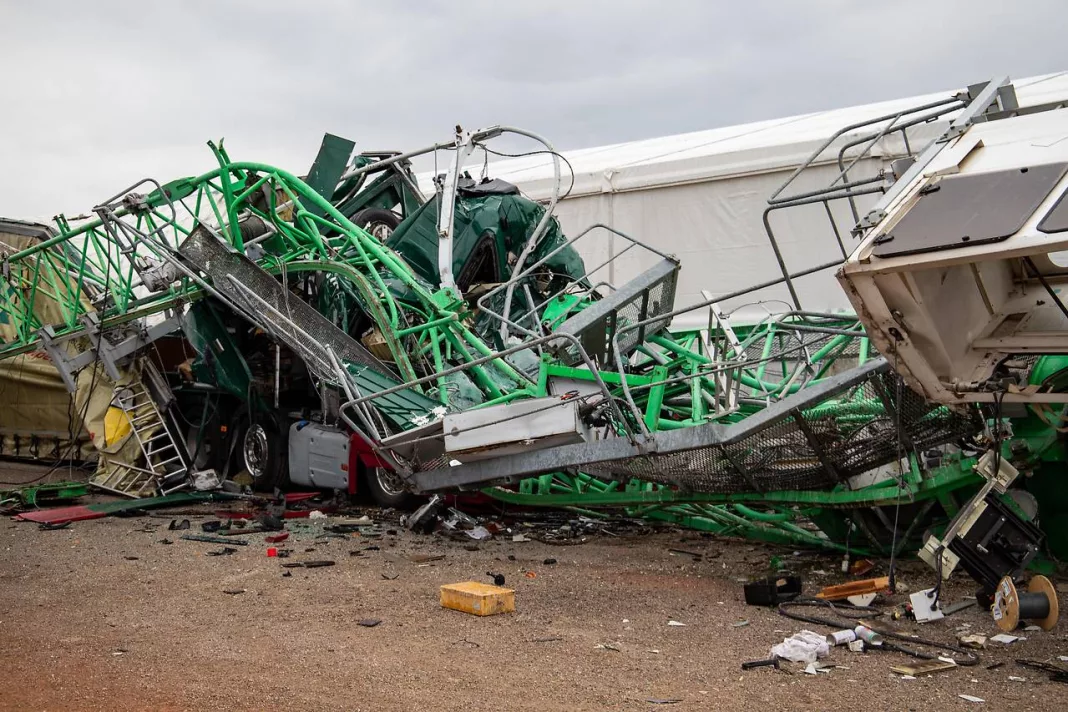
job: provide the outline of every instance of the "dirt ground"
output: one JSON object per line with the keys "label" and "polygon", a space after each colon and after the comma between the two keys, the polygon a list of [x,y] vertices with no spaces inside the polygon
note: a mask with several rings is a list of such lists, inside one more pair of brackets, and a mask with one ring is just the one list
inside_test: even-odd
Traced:
{"label": "dirt ground", "polygon": [[[0,520],[0,708],[15,710],[605,710],[773,710],[856,708],[878,710],[1063,709],[1067,687],[1012,662],[1017,657],[1054,661],[1068,652],[1068,623],[1048,632],[1026,632],[1026,641],[981,651],[981,664],[907,681],[888,668],[910,660],[899,653],[855,653],[835,648],[826,662],[841,666],[816,676],[765,668],[742,672],[740,662],[768,657],[770,646],[807,625],[743,603],[740,579],[765,572],[773,556],[804,576],[807,594],[844,579],[835,556],[804,554],[673,530],[640,535],[594,533],[581,544],[516,543],[506,536],[476,544],[405,532],[388,513],[382,537],[317,538],[322,523],[291,522],[290,559],[268,558],[263,534],[240,537],[250,542],[231,555],[209,556],[219,545],[182,540],[166,528],[172,515],[78,521],[65,529],[44,532],[34,523]],[[516,592],[516,613],[480,618],[440,608],[438,586],[471,579],[487,581],[486,572],[503,573]],[[997,632],[988,614],[973,607],[937,623],[901,627],[950,643],[958,626],[989,635]],[[913,591],[934,582],[919,563],[906,562],[899,579]],[[332,568],[282,569],[281,562],[334,559]],[[958,600],[974,588],[963,576],[947,588],[947,601]],[[208,506],[201,517],[187,515],[195,533],[212,512]],[[668,551],[672,547],[701,554],[701,559]],[[412,561],[419,555],[442,555],[440,561]],[[381,619],[377,627],[361,627],[359,620]],[[959,694],[981,697],[986,703],[967,702]]]}

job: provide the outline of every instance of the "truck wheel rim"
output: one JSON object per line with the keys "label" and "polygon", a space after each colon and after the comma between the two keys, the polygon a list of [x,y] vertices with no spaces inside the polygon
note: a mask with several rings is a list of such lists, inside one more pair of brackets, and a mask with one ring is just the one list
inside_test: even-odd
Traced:
{"label": "truck wheel rim", "polygon": [[264,475],[267,467],[269,452],[268,437],[265,429],[261,425],[253,424],[248,427],[244,440],[243,447],[244,464],[249,473],[254,479],[258,479]]}
{"label": "truck wheel rim", "polygon": [[388,471],[383,468],[376,468],[375,475],[379,486],[386,495],[392,496],[396,496],[404,494],[406,490],[400,477],[393,473]]}

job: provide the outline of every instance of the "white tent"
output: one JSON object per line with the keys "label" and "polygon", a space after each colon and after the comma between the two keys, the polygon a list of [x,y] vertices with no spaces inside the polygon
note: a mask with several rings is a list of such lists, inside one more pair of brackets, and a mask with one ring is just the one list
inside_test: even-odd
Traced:
{"label": "white tent", "polygon": [[[781,276],[762,221],[768,198],[821,143],[846,126],[949,97],[959,90],[621,144],[563,152],[575,171],[574,185],[556,210],[566,234],[574,236],[593,223],[602,223],[680,258],[682,268],[675,307],[703,301],[701,289],[714,296],[725,295]],[[769,218],[789,270],[795,272],[843,258],[822,203],[772,212]],[[546,154],[491,162],[489,175],[517,184],[528,198],[547,200],[552,186],[552,166]],[[830,269],[796,281],[802,307],[811,311],[838,311],[850,308]],[[1016,80],[1014,84],[1021,107],[1068,100],[1068,72]],[[726,304],[741,319],[787,309],[788,292],[782,284]],[[849,176],[850,180],[874,176],[906,152],[900,134],[882,139]],[[824,153],[826,160],[802,174],[789,193],[825,188],[838,173],[836,148]],[[649,266],[654,258],[649,252],[639,257],[634,249],[618,263],[610,281],[618,285]],[[588,261],[621,251],[624,240],[586,237],[576,245]],[[908,137],[914,152],[943,131],[951,116],[909,129]],[[854,223],[844,200],[833,205],[839,224],[847,229],[842,237],[847,252],[855,245],[847,230]],[[468,167],[473,177],[482,173],[482,156],[476,152]],[[876,200],[870,195],[858,200],[861,214]],[[563,165],[562,190],[567,190],[571,176]],[[841,142],[873,130],[869,127],[842,137]]]}

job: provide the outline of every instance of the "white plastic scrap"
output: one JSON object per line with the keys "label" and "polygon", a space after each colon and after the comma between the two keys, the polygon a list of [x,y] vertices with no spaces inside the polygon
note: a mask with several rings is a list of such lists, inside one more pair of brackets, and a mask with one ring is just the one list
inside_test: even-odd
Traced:
{"label": "white plastic scrap", "polygon": [[874,593],[861,594],[847,597],[847,601],[854,606],[865,607],[870,605],[875,599],[878,593]]}
{"label": "white plastic scrap", "polygon": [[1010,634],[1000,633],[989,638],[990,641],[1001,643],[1006,645],[1011,644],[1019,640],[1026,640],[1025,637],[1009,635]]}
{"label": "white plastic scrap", "polygon": [[977,703],[984,703],[985,701],[984,699],[970,695],[964,694],[959,694],[958,697],[967,701]]}
{"label": "white plastic scrap", "polygon": [[802,631],[782,641],[783,642],[772,647],[769,657],[776,657],[795,662],[814,663],[819,658],[826,657],[829,653],[829,646],[824,636],[807,630]]}
{"label": "white plastic scrap", "polygon": [[312,520],[328,519],[328,515],[318,510],[314,510],[309,513],[309,519]]}
{"label": "white plastic scrap", "polygon": [[192,486],[195,491],[208,491],[217,489],[222,485],[214,469],[207,469],[198,471],[193,473],[193,482]]}
{"label": "white plastic scrap", "polygon": [[682,627],[686,626],[686,624],[678,621],[673,620],[669,620],[667,624],[668,626],[677,627]]}

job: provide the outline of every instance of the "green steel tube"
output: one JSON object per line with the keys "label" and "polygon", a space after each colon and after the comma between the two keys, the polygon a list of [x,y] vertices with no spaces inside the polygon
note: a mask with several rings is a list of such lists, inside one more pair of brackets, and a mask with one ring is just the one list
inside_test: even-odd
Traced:
{"label": "green steel tube", "polygon": [[397,337],[403,337],[412,334],[414,334],[446,324],[458,321],[458,315],[453,315],[444,317],[406,328],[397,330],[395,333]]}

